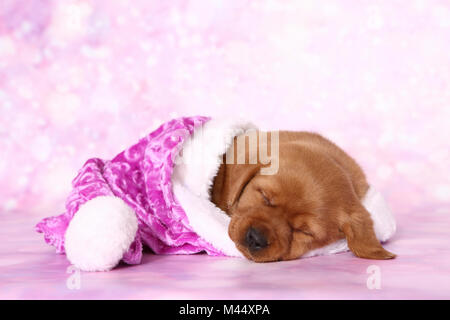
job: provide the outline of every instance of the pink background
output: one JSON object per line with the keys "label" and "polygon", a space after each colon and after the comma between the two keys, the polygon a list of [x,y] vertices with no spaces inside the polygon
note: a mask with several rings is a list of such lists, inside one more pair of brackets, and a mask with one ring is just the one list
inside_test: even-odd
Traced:
{"label": "pink background", "polygon": [[[450,283],[449,227],[450,201],[449,149],[450,127],[450,6],[449,0],[321,1],[291,1],[197,0],[193,1],[101,0],[93,1],[1,0],[0,7],[0,214],[9,223],[1,228],[17,228],[24,233],[7,236],[3,233],[3,265],[14,279],[17,264],[25,263],[27,256],[11,243],[28,239],[51,260],[56,258],[38,235],[33,234],[32,226],[39,218],[61,213],[72,177],[88,157],[110,158],[164,121],[174,117],[197,114],[221,117],[238,114],[267,129],[316,130],[337,142],[363,165],[371,182],[384,193],[399,220],[399,236],[392,243],[391,250],[400,249],[398,262],[414,279],[421,268],[413,263],[440,264],[432,280],[419,282],[426,287],[421,295],[427,296],[439,290],[438,297],[449,297],[447,290],[438,289],[440,283]],[[9,297],[27,297],[25,287]],[[395,284],[400,287],[411,280],[406,279]],[[425,251],[433,255],[423,262]],[[34,278],[31,266],[28,277]]]}

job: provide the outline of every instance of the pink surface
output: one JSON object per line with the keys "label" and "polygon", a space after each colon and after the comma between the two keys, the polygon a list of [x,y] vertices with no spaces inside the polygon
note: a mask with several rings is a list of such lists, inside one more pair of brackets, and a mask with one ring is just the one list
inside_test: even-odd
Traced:
{"label": "pink surface", "polygon": [[[301,259],[293,261],[258,264],[239,258],[214,257],[203,254],[191,255],[162,255],[144,254],[142,264],[130,266],[123,265],[110,272],[73,274],[68,272],[70,265],[64,255],[55,255],[53,248],[43,244],[40,235],[33,233],[33,223],[23,215],[12,215],[4,216],[0,225],[0,298],[7,299],[202,299],[415,299],[450,299],[450,269],[448,232],[450,224],[445,217],[450,213],[447,211],[435,216],[423,217],[422,212],[418,215],[402,215],[399,220],[401,227],[398,234],[385,248],[400,255],[394,261],[376,261],[356,258],[350,253]],[[375,264],[379,269],[380,289],[372,289],[366,284],[371,274],[366,270]]]}
{"label": "pink surface", "polygon": [[[0,296],[8,298],[67,297],[148,297],[298,298],[333,297],[449,297],[450,176],[448,172],[450,125],[450,5],[447,0],[381,1],[244,1],[240,0],[152,1],[98,1],[3,0],[0,7],[0,212],[1,217]],[[399,232],[387,247],[399,255],[397,260],[378,262],[357,259],[349,254],[272,264],[253,264],[235,259],[200,256],[144,256],[144,264],[107,273],[82,274],[82,290],[68,290],[65,284],[67,263],[64,256],[56,256],[31,227],[41,218],[62,212],[72,177],[87,159],[93,157],[110,158],[167,119],[196,114],[219,117],[237,113],[268,129],[316,130],[337,142],[362,164],[371,182],[385,194],[399,220]],[[368,290],[365,284],[369,264],[381,266],[382,290]]]}

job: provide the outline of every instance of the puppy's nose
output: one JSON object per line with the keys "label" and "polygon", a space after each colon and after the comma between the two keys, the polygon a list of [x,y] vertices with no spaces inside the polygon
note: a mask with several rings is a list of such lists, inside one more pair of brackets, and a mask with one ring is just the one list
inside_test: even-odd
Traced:
{"label": "puppy's nose", "polygon": [[256,229],[252,227],[250,227],[247,232],[246,235],[245,240],[246,244],[251,251],[256,251],[266,247],[268,246],[267,240],[263,234],[259,231]]}

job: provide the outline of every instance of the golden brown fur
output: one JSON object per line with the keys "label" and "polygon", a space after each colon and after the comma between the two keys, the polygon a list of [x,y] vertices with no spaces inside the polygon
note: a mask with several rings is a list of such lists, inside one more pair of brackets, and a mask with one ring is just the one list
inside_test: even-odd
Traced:
{"label": "golden brown fur", "polygon": [[[229,235],[239,249],[247,258],[259,262],[296,259],[310,250],[324,246],[345,237],[352,252],[359,257],[373,259],[389,259],[396,256],[382,248],[374,233],[372,220],[361,202],[368,189],[368,184],[361,168],[353,159],[333,143],[319,135],[313,133],[280,131],[279,136],[279,171],[273,175],[261,175],[260,170],[263,165],[258,160],[258,164],[222,164],[215,179],[211,192],[211,200],[220,208],[230,215]],[[256,251],[249,248],[246,235],[252,227],[267,240],[267,246]],[[248,156],[248,147],[243,151]],[[270,151],[270,138],[268,147]]]}

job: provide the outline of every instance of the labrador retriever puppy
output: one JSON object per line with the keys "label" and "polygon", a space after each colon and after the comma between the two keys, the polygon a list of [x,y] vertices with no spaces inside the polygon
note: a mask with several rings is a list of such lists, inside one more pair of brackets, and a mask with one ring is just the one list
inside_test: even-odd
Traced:
{"label": "labrador retriever puppy", "polygon": [[[257,161],[251,164],[249,144],[244,148],[237,148],[237,136],[232,147],[236,158],[243,152],[247,162],[239,164],[234,161],[226,161],[226,154],[211,187],[211,201],[230,216],[229,235],[243,255],[256,262],[264,262],[297,259],[309,251],[345,238],[351,251],[358,257],[372,259],[393,259],[396,255],[384,249],[376,238],[371,217],[361,202],[369,187],[364,173],[359,165],[354,160],[335,144],[318,134],[306,132],[279,131],[278,136],[278,171],[274,174],[261,174],[261,169],[267,166],[260,158],[258,153]],[[271,150],[271,139],[260,139],[261,132],[257,132],[258,141],[257,146]]]}

